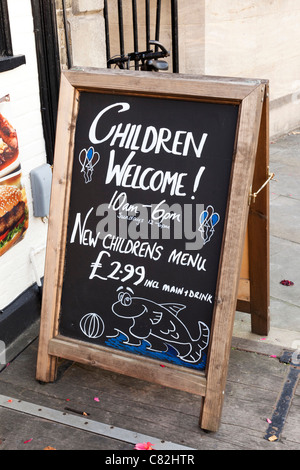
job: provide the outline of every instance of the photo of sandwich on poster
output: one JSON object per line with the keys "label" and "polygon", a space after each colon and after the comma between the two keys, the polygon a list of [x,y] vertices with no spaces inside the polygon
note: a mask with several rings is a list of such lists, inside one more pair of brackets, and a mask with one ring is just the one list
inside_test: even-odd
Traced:
{"label": "photo of sandwich on poster", "polygon": [[0,256],[7,252],[15,243],[21,240],[28,227],[28,209],[26,192],[21,179],[22,175],[21,170],[21,165],[19,159],[19,151],[18,140],[16,131],[4,115],[0,111]]}

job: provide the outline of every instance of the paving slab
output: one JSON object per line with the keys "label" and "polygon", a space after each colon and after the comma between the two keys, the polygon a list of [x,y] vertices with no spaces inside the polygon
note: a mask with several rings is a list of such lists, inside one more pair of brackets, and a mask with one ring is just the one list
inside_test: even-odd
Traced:
{"label": "paving slab", "polygon": [[299,199],[298,199],[281,195],[273,199],[270,206],[270,230],[272,235],[285,240],[289,240],[298,244],[300,243],[300,210]]}
{"label": "paving slab", "polygon": [[[293,306],[297,306],[300,308],[300,271],[299,267],[300,257],[300,244],[292,242],[288,240],[279,240],[276,245],[277,247],[271,255],[270,258],[270,269],[271,273],[270,280],[270,293],[271,297],[282,300]],[[281,284],[281,280],[289,280],[293,282],[293,285],[288,286]],[[298,317],[298,330],[300,325],[300,317]],[[274,243],[270,246],[274,248]],[[297,315],[300,315],[300,310],[299,310]]]}
{"label": "paving slab", "polygon": [[[259,342],[264,341],[270,344],[279,345],[290,348],[298,348],[300,343],[300,215],[300,128],[270,143],[270,171],[275,173],[275,179],[270,182],[270,331],[266,339],[251,333],[251,320],[249,315],[240,312],[236,312],[234,331],[235,336]],[[284,286],[280,283],[283,279],[292,281],[294,286]]]}

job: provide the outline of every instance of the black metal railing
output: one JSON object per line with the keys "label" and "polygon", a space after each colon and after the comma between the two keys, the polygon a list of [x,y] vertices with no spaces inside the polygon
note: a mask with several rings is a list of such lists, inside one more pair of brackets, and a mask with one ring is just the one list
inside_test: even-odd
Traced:
{"label": "black metal railing", "polygon": [[73,63],[71,51],[71,48],[69,36],[69,27],[67,17],[66,4],[65,0],[62,0],[63,23],[64,27],[65,42],[66,48],[66,55],[67,67],[70,68],[72,67]]}
{"label": "black metal railing", "polygon": [[[152,51],[151,46],[154,46],[154,51],[157,57],[167,57],[162,51],[166,49],[160,43],[161,18],[162,10],[162,0],[157,0],[156,0],[155,23],[153,35],[151,31],[150,20],[151,7],[150,9],[150,0],[145,0],[145,29],[146,45],[141,48],[140,39],[138,33],[138,9],[137,4],[141,5],[142,0],[131,0],[132,8],[132,28],[134,52],[132,53],[126,50],[124,25],[123,10],[124,3],[123,0],[117,0],[119,43],[119,57],[129,57],[135,62],[135,69],[141,69],[140,56],[145,52],[151,55]],[[172,68],[173,73],[179,73],[179,58],[178,35],[178,0],[163,0],[165,2],[170,2],[171,26],[172,48],[171,46]],[[104,0],[104,12],[106,43],[106,49],[107,65],[109,69],[113,63],[111,59],[111,47],[109,9],[110,0]],[[68,69],[72,67],[72,57],[67,17],[65,0],[61,0],[62,4],[63,19],[65,35],[67,62]],[[146,47],[146,51],[142,52],[144,47]]]}
{"label": "black metal railing", "polygon": [[[154,36],[151,39],[150,20],[150,0],[145,0],[145,29],[146,45],[141,47],[138,34],[138,23],[137,0],[131,0],[132,8],[132,28],[134,52],[126,51],[125,40],[123,12],[123,0],[118,0],[118,22],[119,44],[119,56],[124,63],[127,59],[135,61],[135,69],[138,70],[141,68],[141,57],[145,54],[152,54],[153,52],[151,48],[154,44],[154,51],[158,57],[167,57],[161,53],[165,49],[160,43],[160,31],[162,4],[161,0],[157,0],[156,5],[156,16]],[[178,32],[178,4],[177,0],[165,0],[170,2],[171,10],[171,25],[172,47],[171,53],[172,57],[172,69],[173,73],[179,73],[179,67]],[[106,43],[107,65],[109,69],[113,63],[120,66],[121,62],[111,58],[110,26],[109,15],[109,0],[104,0],[104,11],[106,38]],[[146,47],[146,51],[143,51],[143,47]],[[119,68],[126,68],[122,66]]]}

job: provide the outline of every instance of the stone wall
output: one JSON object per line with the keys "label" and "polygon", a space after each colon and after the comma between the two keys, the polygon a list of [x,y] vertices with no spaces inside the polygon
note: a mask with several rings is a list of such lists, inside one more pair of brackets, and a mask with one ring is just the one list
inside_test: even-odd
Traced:
{"label": "stone wall", "polygon": [[300,125],[300,62],[299,58],[300,44],[300,3],[292,0],[215,0],[206,2],[205,15],[205,67],[204,72],[208,74],[270,79],[270,132],[272,136],[284,133]]}
{"label": "stone wall", "polygon": [[[103,10],[103,0],[66,0],[67,29],[72,59],[72,65],[86,67],[91,66],[101,68],[106,67],[105,36],[105,32]],[[67,67],[67,56],[64,27],[62,5],[62,0],[56,0],[58,24],[58,32],[61,55],[61,61],[63,69]]]}

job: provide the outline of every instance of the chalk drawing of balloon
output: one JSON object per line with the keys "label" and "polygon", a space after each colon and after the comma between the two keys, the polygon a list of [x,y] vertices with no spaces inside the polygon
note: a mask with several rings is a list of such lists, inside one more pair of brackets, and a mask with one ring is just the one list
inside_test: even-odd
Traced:
{"label": "chalk drawing of balloon", "polygon": [[104,324],[102,319],[98,314],[94,313],[87,313],[87,314],[83,316],[81,320],[79,325],[82,332],[85,335],[89,338],[93,339],[98,338],[103,334],[104,328]]}
{"label": "chalk drawing of balloon", "polygon": [[218,213],[214,212],[214,209],[210,204],[200,215],[199,219],[200,223],[200,225],[198,229],[200,232],[205,244],[210,241],[215,231],[214,227],[216,226],[220,219],[220,217]]}
{"label": "chalk drawing of balloon", "polygon": [[79,155],[79,161],[81,165],[81,171],[84,175],[85,184],[86,183],[88,183],[92,181],[92,177],[94,170],[95,165],[99,162],[100,158],[99,152],[95,152],[93,147],[91,147],[87,150],[88,149],[82,149]]}

